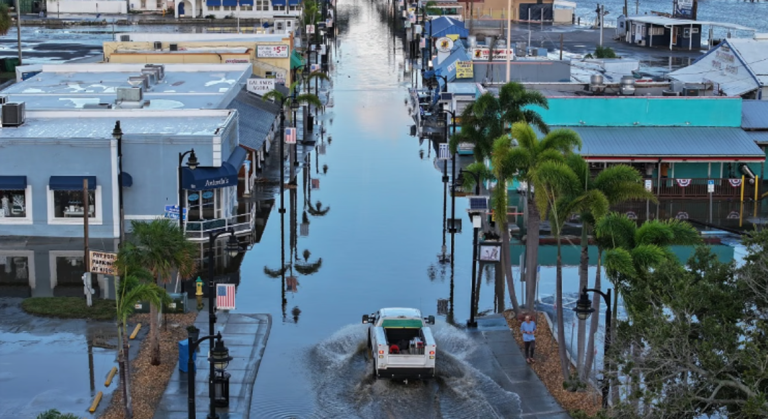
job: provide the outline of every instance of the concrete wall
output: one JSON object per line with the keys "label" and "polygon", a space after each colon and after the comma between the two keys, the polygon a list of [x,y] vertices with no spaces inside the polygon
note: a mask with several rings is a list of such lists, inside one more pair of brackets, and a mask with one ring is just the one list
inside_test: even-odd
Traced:
{"label": "concrete wall", "polygon": [[547,123],[553,125],[576,126],[687,126],[714,127],[741,127],[741,98],[726,97],[553,97],[548,98],[549,110],[535,107]]}
{"label": "concrete wall", "polygon": [[557,9],[557,8],[553,10],[554,20],[555,23],[567,23],[569,24],[573,22],[573,9]]}
{"label": "concrete wall", "polygon": [[[107,14],[127,14],[127,5],[126,1],[118,0],[65,0],[55,1],[47,0],[47,12],[49,17],[54,17],[57,13],[68,14],[94,14],[98,13]],[[155,0],[148,0],[155,4]]]}

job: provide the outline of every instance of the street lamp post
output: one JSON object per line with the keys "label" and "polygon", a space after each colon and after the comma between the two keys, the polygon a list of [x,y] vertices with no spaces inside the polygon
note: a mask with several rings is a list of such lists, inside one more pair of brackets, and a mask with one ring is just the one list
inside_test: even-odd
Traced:
{"label": "street lamp post", "polygon": [[193,329],[188,329],[188,362],[187,366],[188,376],[188,419],[196,419],[195,386],[195,377],[194,354],[199,344],[207,340],[216,341],[216,345],[208,359],[212,369],[221,373],[219,378],[223,378],[222,388],[220,392],[211,394],[211,409],[213,416],[209,413],[208,418],[214,419],[218,417],[213,409],[216,402],[215,394],[222,394],[221,402],[228,401],[229,396],[228,391],[228,375],[224,371],[232,359],[229,355],[229,350],[224,344],[220,331],[215,335],[205,336],[198,339],[199,330],[195,328]]}
{"label": "street lamp post", "polygon": [[185,200],[183,191],[182,176],[182,167],[183,159],[188,153],[187,167],[191,170],[195,170],[199,164],[193,149],[191,149],[183,153],[179,153],[178,171],[178,183],[179,205],[178,203],[179,211],[179,226],[183,235],[184,233],[184,212]]}
{"label": "street lamp post", "polygon": [[[214,337],[214,326],[216,321],[215,308],[215,300],[214,261],[214,249],[216,238],[229,233],[230,237],[226,246],[226,251],[230,257],[234,257],[242,251],[235,235],[234,229],[230,229],[209,234],[208,255],[208,296],[209,318],[209,337]],[[216,404],[215,401],[215,390],[214,386],[215,370],[214,363],[210,362],[209,384],[210,412],[207,419],[217,419],[218,417],[215,411]],[[210,353],[214,354],[214,340],[210,341]]]}
{"label": "street lamp post", "polygon": [[122,168],[122,140],[123,132],[122,132],[119,120],[116,120],[112,135],[117,142],[118,174],[118,180],[119,216],[120,229],[119,230],[119,242],[121,247],[125,239],[124,232],[124,211],[123,188],[123,176],[124,176]]}
{"label": "street lamp post", "polygon": [[604,409],[608,407],[608,402],[610,387],[610,381],[607,375],[609,370],[609,365],[608,356],[611,345],[611,288],[604,293],[597,289],[588,289],[584,287],[574,310],[580,320],[587,320],[595,310],[592,306],[592,304],[586,292],[593,292],[602,296],[606,305],[605,318],[605,327],[604,350],[603,358],[604,362],[604,367],[602,385],[602,406]]}
{"label": "street lamp post", "polygon": [[[470,217],[473,224],[473,246],[472,269],[472,281],[470,313],[470,319],[467,323],[468,328],[477,328],[477,323],[475,320],[475,315],[476,309],[475,305],[476,295],[477,258],[478,259],[477,253],[478,247],[477,243],[478,239],[478,232],[481,226],[482,220],[482,214],[478,213],[470,213]],[[479,174],[469,171],[460,170],[460,179],[466,173],[470,174],[476,180],[475,187],[475,194],[480,196],[480,178]]]}
{"label": "street lamp post", "polygon": [[[452,153],[451,157],[451,161],[452,171],[451,178],[453,182],[452,189],[452,193],[451,214],[452,224],[450,228],[448,229],[449,233],[456,233],[458,228],[454,225],[455,221],[455,209],[456,175],[455,171],[456,167],[456,153]],[[456,127],[455,124],[456,116],[454,111],[443,109],[444,113],[451,115],[451,135],[455,134]],[[446,138],[447,142],[449,140]],[[447,124],[446,127],[447,130]]]}

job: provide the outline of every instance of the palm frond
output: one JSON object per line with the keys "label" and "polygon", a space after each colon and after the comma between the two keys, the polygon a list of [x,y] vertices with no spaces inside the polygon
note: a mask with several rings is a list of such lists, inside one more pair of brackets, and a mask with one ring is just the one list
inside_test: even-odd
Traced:
{"label": "palm frond", "polygon": [[660,246],[666,246],[672,243],[674,239],[674,231],[664,222],[657,220],[651,220],[643,223],[637,230],[635,235],[637,244],[654,244]]}
{"label": "palm frond", "polygon": [[294,266],[296,270],[299,274],[307,276],[315,273],[319,271],[322,266],[322,258],[318,258],[317,262],[309,263],[298,263]]}
{"label": "palm frond", "polygon": [[632,256],[629,251],[623,248],[613,248],[604,250],[605,260],[604,264],[607,275],[615,285],[619,276],[623,276],[634,277],[636,273]]}
{"label": "palm frond", "polygon": [[635,221],[629,219],[626,215],[613,212],[596,221],[595,229],[598,245],[605,249],[618,248],[630,249],[634,247],[637,225]]}
{"label": "palm frond", "polygon": [[302,94],[297,96],[294,100],[299,103],[303,103],[311,105],[319,108],[323,106],[321,101],[316,95],[312,94]]}
{"label": "palm frond", "polygon": [[637,267],[645,271],[647,269],[656,267],[663,263],[668,257],[670,253],[661,247],[653,244],[641,244],[630,250],[632,259]]}
{"label": "palm frond", "polygon": [[565,128],[559,128],[561,129],[556,129],[550,132],[540,141],[540,150],[552,149],[557,150],[565,154],[572,152],[575,150],[581,150],[582,142],[580,136],[573,130]]}
{"label": "palm frond", "polygon": [[276,90],[272,90],[262,95],[262,100],[265,101],[272,101],[272,100],[279,104],[280,103],[285,100],[285,96],[280,92]]}
{"label": "palm frond", "polygon": [[667,244],[670,245],[684,245],[691,246],[700,244],[702,240],[701,236],[697,230],[689,223],[685,221],[676,219],[670,219],[663,222],[667,227],[671,229],[673,233],[673,240]]}

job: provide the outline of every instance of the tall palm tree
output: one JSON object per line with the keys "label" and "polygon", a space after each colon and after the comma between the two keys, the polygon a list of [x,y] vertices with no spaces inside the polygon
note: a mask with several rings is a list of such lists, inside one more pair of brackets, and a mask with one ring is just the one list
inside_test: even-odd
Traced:
{"label": "tall palm tree", "polygon": [[[178,271],[179,276],[183,278],[191,276],[196,270],[195,255],[197,250],[195,245],[187,240],[177,224],[168,219],[161,218],[150,221],[132,221],[132,234],[129,241],[124,247],[126,263],[133,266],[141,266],[149,271],[157,284],[164,284],[170,281],[173,272]],[[160,352],[158,322],[158,306],[150,303],[150,333],[151,365],[160,365]]]}
{"label": "tall palm tree", "polygon": [[[618,297],[620,293],[625,301],[629,301],[634,298],[640,299],[645,298],[642,293],[654,291],[647,289],[648,283],[645,279],[649,272],[668,260],[676,258],[669,247],[675,245],[695,245],[701,243],[701,238],[697,230],[686,222],[675,219],[646,221],[640,226],[623,214],[611,213],[597,221],[595,229],[599,241],[605,248],[605,263],[606,275],[613,285],[615,290],[612,317],[615,323],[618,311]],[[627,315],[630,320],[642,318],[642,313],[627,309]],[[638,307],[642,305],[627,303],[626,307]],[[617,394],[617,386],[612,386],[615,398]],[[599,311],[599,303],[594,310]]]}
{"label": "tall palm tree", "polygon": [[[549,218],[552,232],[555,237],[557,249],[556,276],[556,306],[557,328],[561,369],[564,380],[570,380],[570,371],[568,359],[566,352],[564,328],[562,291],[562,247],[561,243],[562,229],[566,221],[573,213],[582,212],[589,212],[600,218],[609,210],[608,202],[603,194],[598,191],[590,191],[586,193],[581,193],[579,178],[569,165],[561,161],[543,161],[536,169],[533,180],[536,190],[535,201],[539,211]],[[579,156],[569,156],[568,160],[582,158]]]}
{"label": "tall palm tree", "polygon": [[124,418],[132,418],[132,403],[130,389],[130,370],[129,349],[128,345],[129,335],[127,327],[127,320],[133,314],[135,305],[141,301],[149,301],[151,305],[160,306],[171,301],[170,297],[165,290],[154,283],[154,279],[151,273],[145,269],[130,265],[130,255],[124,246],[118,254],[118,271],[121,277],[116,295],[116,310],[118,326],[118,335],[121,343],[119,351],[119,377],[121,385],[124,408]]}
{"label": "tall palm tree", "polygon": [[[593,178],[590,174],[587,162],[579,156],[573,155],[567,159],[567,164],[578,176],[582,194],[598,194],[604,196],[610,207],[631,200],[649,200],[657,203],[657,198],[643,187],[641,174],[635,169],[627,165],[617,165],[606,168]],[[589,238],[592,228],[595,224],[596,218],[588,207],[579,213],[582,225],[581,234],[581,250],[579,270],[579,291],[588,285],[588,275],[589,255],[588,250]],[[584,368],[584,363],[586,336],[586,321],[581,319],[578,323],[576,364],[580,379],[584,380],[589,370]]]}
{"label": "tall palm tree", "polygon": [[498,97],[487,91],[462,111],[461,118],[461,131],[451,138],[449,146],[452,153],[457,153],[458,144],[464,142],[474,145],[475,161],[482,161],[486,157],[490,156],[495,140],[507,133],[510,126],[519,122],[531,124],[544,134],[548,133],[549,129],[543,119],[531,106],[537,106],[548,110],[547,98],[538,91],[526,90],[524,86],[514,81],[501,86]]}
{"label": "tall palm tree", "polygon": [[571,153],[575,149],[581,149],[581,140],[577,133],[569,129],[557,129],[550,132],[543,138],[539,139],[531,126],[525,123],[514,123],[511,129],[512,136],[517,142],[519,146],[510,148],[499,162],[510,169],[505,169],[506,172],[516,173],[516,179],[525,183],[525,207],[527,212],[526,227],[526,263],[525,280],[527,284],[525,303],[528,310],[533,310],[535,302],[536,267],[538,263],[538,255],[540,216],[539,207],[535,204],[533,193],[535,189],[536,175],[539,166],[548,162],[565,162],[565,156]]}
{"label": "tall palm tree", "polygon": [[272,100],[278,103],[282,103],[284,107],[290,108],[290,104],[294,101],[301,103],[312,105],[318,107],[322,107],[322,103],[316,95],[312,94],[297,94],[298,82],[293,82],[289,88],[289,94],[286,95],[277,90],[273,90],[263,95],[261,100],[268,101]]}

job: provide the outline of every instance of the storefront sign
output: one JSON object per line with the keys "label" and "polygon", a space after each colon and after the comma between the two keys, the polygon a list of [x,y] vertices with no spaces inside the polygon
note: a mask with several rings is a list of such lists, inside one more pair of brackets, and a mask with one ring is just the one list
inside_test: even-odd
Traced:
{"label": "storefront sign", "polygon": [[89,253],[90,260],[89,264],[90,268],[90,272],[100,274],[117,275],[117,268],[115,264],[117,257],[117,253],[111,253],[91,251]]}
{"label": "storefront sign", "polygon": [[227,64],[234,63],[247,63],[251,62],[247,59],[242,59],[232,58],[230,59],[225,59],[225,63]]}
{"label": "storefront sign", "polygon": [[[174,220],[178,220],[179,218],[179,207],[176,205],[166,205],[164,209],[164,218],[172,219]],[[186,221],[187,217],[187,213],[188,209],[184,207],[184,218]]]}
{"label": "storefront sign", "polygon": [[694,19],[693,12],[693,6],[694,0],[674,0],[673,18],[677,18]]}
{"label": "storefront sign", "polygon": [[[514,59],[514,49],[496,48],[493,50],[493,54],[492,61],[506,60],[509,53],[510,59]],[[490,49],[483,47],[473,48],[472,54],[473,60],[483,60],[488,61],[489,57]]]}
{"label": "storefront sign", "polygon": [[459,79],[474,78],[473,71],[473,61],[456,61],[456,78]]}
{"label": "storefront sign", "polygon": [[443,38],[439,38],[436,42],[436,47],[438,52],[443,53],[450,53],[453,47],[454,43],[451,39],[446,37],[441,37]]}
{"label": "storefront sign", "polygon": [[247,80],[247,91],[263,96],[265,94],[275,89],[275,85],[276,79],[266,79],[252,78]]}
{"label": "storefront sign", "polygon": [[271,45],[267,46],[257,46],[257,57],[262,58],[288,58],[289,54],[289,49],[288,45]]}

